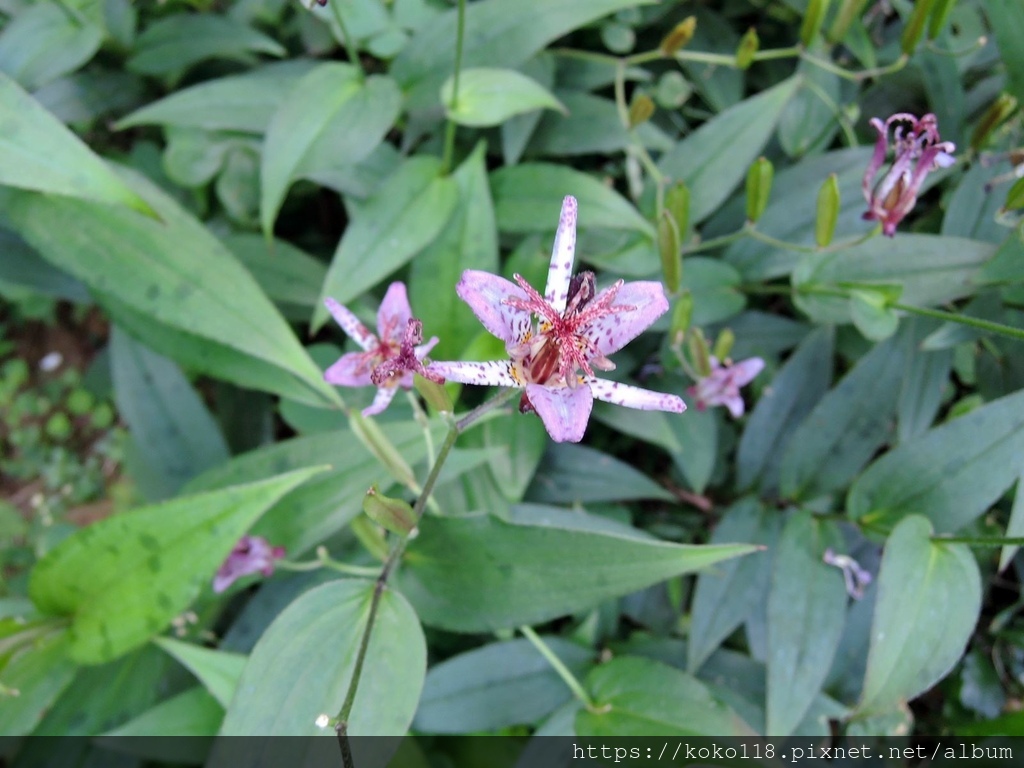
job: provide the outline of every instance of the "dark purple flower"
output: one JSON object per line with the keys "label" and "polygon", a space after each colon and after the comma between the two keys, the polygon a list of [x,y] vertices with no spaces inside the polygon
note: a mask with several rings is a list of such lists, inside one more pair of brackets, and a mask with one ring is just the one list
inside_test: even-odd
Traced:
{"label": "dark purple flower", "polygon": [[[935,114],[927,114],[919,119],[908,113],[897,113],[882,121],[876,117],[869,121],[878,134],[873,156],[863,178],[862,188],[869,207],[863,219],[881,221],[884,235],[892,237],[900,221],[913,209],[920,187],[929,172],[939,167],[947,167],[955,161],[951,154],[956,146],[951,142],[940,140]],[[875,176],[883,164],[890,146],[895,150],[893,163],[881,180],[874,185]]]}
{"label": "dark purple flower", "polygon": [[273,547],[262,537],[245,535],[241,538],[218,570],[213,581],[213,592],[222,593],[237,579],[250,574],[261,573],[265,576],[271,576],[274,568],[274,560],[284,558],[285,550],[281,547]]}

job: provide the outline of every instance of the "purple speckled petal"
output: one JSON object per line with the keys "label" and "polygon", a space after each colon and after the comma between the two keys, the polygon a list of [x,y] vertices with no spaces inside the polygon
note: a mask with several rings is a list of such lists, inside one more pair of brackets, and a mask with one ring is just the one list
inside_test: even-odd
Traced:
{"label": "purple speckled petal", "polygon": [[339,386],[353,387],[372,386],[370,377],[371,371],[370,366],[366,364],[366,354],[353,352],[344,355],[325,371],[324,378],[328,383]]}
{"label": "purple speckled petal", "polygon": [[521,344],[531,330],[532,325],[530,312],[515,308],[503,303],[503,299],[514,298],[525,301],[527,297],[524,291],[513,283],[503,278],[486,272],[474,270],[466,270],[456,288],[456,292],[470,307],[488,331],[511,347]]}
{"label": "purple speckled petal", "polygon": [[739,418],[744,414],[745,408],[744,402],[741,396],[737,393],[728,394],[720,398],[720,403],[726,406],[733,418]]}
{"label": "purple speckled petal", "polygon": [[736,386],[740,387],[744,386],[753,380],[763,369],[765,364],[763,359],[757,357],[753,357],[733,364],[731,368],[733,372],[733,376],[732,380]]}
{"label": "purple speckled petal", "polygon": [[415,347],[415,355],[418,360],[423,360],[435,346],[439,343],[439,339],[435,336],[419,346]]}
{"label": "purple speckled petal", "polygon": [[371,405],[363,409],[361,413],[365,417],[373,416],[382,412],[386,409],[394,397],[397,391],[397,387],[392,386],[388,387],[382,387],[378,388],[377,393]]}
{"label": "purple speckled petal", "polygon": [[552,439],[556,442],[579,442],[583,437],[593,405],[593,395],[589,386],[582,385],[574,388],[564,387],[557,388],[534,384],[527,384],[526,391],[529,399]]}
{"label": "purple speckled petal", "polygon": [[686,404],[677,396],[649,390],[616,382],[598,379],[593,379],[588,382],[594,397],[600,400],[622,406],[640,410],[657,410],[678,413],[686,411]]}
{"label": "purple speckled petal", "polygon": [[563,201],[558,227],[556,233],[545,291],[545,299],[559,313],[564,311],[571,279],[576,241],[577,201],[573,196],[566,196]]}
{"label": "purple speckled petal", "polygon": [[393,282],[386,293],[378,310],[378,331],[380,339],[400,342],[406,329],[408,322],[412,315],[405,284],[401,282]]}
{"label": "purple speckled petal", "polygon": [[332,298],[326,298],[325,305],[333,317],[349,337],[365,350],[369,351],[377,346],[377,339],[358,319],[352,312]]}
{"label": "purple speckled petal", "polygon": [[[609,355],[617,351],[645,330],[661,315],[666,312],[669,306],[661,283],[652,281],[627,282],[619,289],[613,306],[634,306],[634,310],[606,315],[597,319],[586,328],[585,335],[594,342],[602,354]],[[592,302],[596,304],[609,288],[599,294]]]}
{"label": "purple speckled petal", "polygon": [[476,362],[435,362],[426,367],[430,372],[438,374],[448,380],[468,384],[485,386],[489,385],[516,388],[522,387],[513,376],[511,361],[502,361]]}

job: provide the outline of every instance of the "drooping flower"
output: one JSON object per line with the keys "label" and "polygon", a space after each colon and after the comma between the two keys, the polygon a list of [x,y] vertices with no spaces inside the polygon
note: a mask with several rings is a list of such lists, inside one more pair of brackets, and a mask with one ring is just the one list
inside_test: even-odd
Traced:
{"label": "drooping flower", "polygon": [[[874,117],[870,122],[878,134],[873,156],[863,177],[862,188],[870,209],[863,215],[863,219],[881,221],[884,235],[894,236],[897,225],[914,208],[919,190],[928,173],[939,167],[947,167],[955,161],[951,155],[956,146],[950,141],[941,141],[935,115],[927,114],[920,118],[908,113],[896,113],[884,121]],[[875,186],[874,179],[885,160],[890,144],[894,151],[893,163],[881,180]]]}
{"label": "drooping flower", "polygon": [[576,239],[577,201],[571,195],[564,199],[543,297],[517,273],[514,283],[483,271],[466,270],[456,289],[490,333],[505,342],[509,360],[486,362],[433,362],[428,369],[451,380],[471,384],[523,388],[520,411],[537,413],[555,442],[581,441],[595,398],[632,408],[682,413],[686,405],[678,397],[597,378],[593,370],[610,370],[615,367],[608,357],[641,333],[669,308],[660,282],[618,282],[598,293],[592,271],[572,276]]}
{"label": "drooping flower", "polygon": [[244,576],[260,572],[265,576],[269,576],[273,573],[275,560],[283,558],[286,551],[281,547],[272,546],[262,537],[246,535],[241,538],[218,570],[213,581],[213,592],[218,593],[224,592],[233,582]]}
{"label": "drooping flower", "polygon": [[740,388],[751,382],[764,367],[764,361],[760,358],[754,357],[735,363],[728,361],[723,365],[713,356],[709,358],[711,369],[710,374],[698,380],[696,384],[688,389],[688,393],[695,398],[698,410],[704,410],[711,406],[725,405],[733,417],[738,418],[744,414],[744,402],[740,393]]}
{"label": "drooping flower", "polygon": [[427,371],[422,361],[439,340],[435,337],[422,344],[422,322],[412,316],[405,285],[399,281],[390,285],[378,311],[378,336],[374,335],[344,306],[329,297],[324,304],[341,327],[364,351],[345,354],[324,373],[325,380],[334,385],[350,387],[376,386],[377,393],[373,403],[362,411],[363,416],[375,415],[387,409],[399,386],[410,390],[413,385],[413,374],[417,373],[435,379],[439,378]]}
{"label": "drooping flower", "polygon": [[835,554],[832,548],[827,548],[823,555],[823,562],[839,568],[842,572],[847,593],[854,599],[859,600],[864,596],[864,591],[872,580],[871,574],[861,567],[856,560],[847,555]]}

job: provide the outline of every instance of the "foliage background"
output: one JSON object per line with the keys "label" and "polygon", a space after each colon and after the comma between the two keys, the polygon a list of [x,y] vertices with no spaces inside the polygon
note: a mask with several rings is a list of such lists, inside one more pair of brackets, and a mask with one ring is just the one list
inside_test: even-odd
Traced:
{"label": "foliage background", "polygon": [[[1020,732],[1024,672],[1018,542],[1024,530],[1024,393],[1021,321],[1024,249],[1010,190],[1024,97],[1024,7],[1014,0],[906,2],[811,1],[475,0],[466,11],[458,96],[452,108],[460,10],[443,0],[341,0],[311,10],[284,0],[136,3],[125,0],[4,1],[0,48],[0,263],[4,503],[0,503],[0,724],[5,734],[313,734],[318,713],[336,714],[350,681],[386,539],[360,511],[367,487],[413,499],[447,422],[403,397],[375,422],[357,416],[374,393],[328,387],[320,372],[352,344],[327,325],[322,297],[334,296],[369,321],[390,280],[403,279],[440,359],[488,360],[503,353],[453,292],[464,268],[520,274],[540,286],[562,196],[580,201],[579,258],[607,285],[614,277],[666,279],[674,311],[617,356],[616,378],[679,394],[689,385],[672,348],[676,331],[735,334],[732,358],[761,355],[769,364],[748,392],[749,414],[734,422],[720,408],[677,415],[597,406],[583,445],[551,444],[538,419],[505,411],[460,439],[377,617],[350,723],[351,734],[491,732],[596,735],[695,734],[987,734]],[[931,111],[957,149],[955,167],[936,172],[896,238],[871,237],[860,186],[874,139],[867,118]],[[286,548],[290,566],[216,596],[209,581],[236,540],[248,530]],[[875,576],[862,600],[848,601],[841,572],[821,561],[825,548],[848,553]],[[770,195],[747,199],[745,178],[759,156],[775,165]],[[693,39],[669,56],[657,51],[668,33],[692,14]],[[682,180],[689,205],[671,208],[674,241],[661,214]],[[818,190],[833,174],[839,205],[819,207]],[[580,683],[575,693],[538,649],[540,644]],[[464,391],[458,410],[477,404],[481,393]]]}

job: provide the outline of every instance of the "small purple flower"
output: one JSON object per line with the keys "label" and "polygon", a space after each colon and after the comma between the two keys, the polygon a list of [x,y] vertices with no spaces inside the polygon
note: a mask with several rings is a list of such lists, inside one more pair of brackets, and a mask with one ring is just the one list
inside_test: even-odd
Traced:
{"label": "small purple flower", "polygon": [[650,326],[669,306],[659,282],[618,282],[598,293],[593,272],[572,276],[576,237],[577,201],[569,195],[564,200],[551,259],[544,297],[516,274],[514,283],[498,276],[475,270],[465,270],[456,292],[469,305],[488,331],[504,342],[510,359],[490,362],[437,362],[428,369],[451,380],[469,384],[501,386],[524,389],[520,411],[536,411],[553,440],[579,442],[585,431],[595,398],[636,409],[683,412],[686,404],[678,397],[596,378],[594,370],[611,370],[615,365],[607,358]]}
{"label": "small purple flower", "polygon": [[710,357],[711,371],[709,375],[698,380],[696,384],[688,389],[688,394],[696,398],[697,409],[702,411],[712,406],[725,405],[734,418],[738,418],[744,414],[744,403],[739,389],[752,381],[764,368],[764,361],[760,358],[755,357],[736,363],[727,360],[724,366],[714,356]]}
{"label": "small purple flower", "polygon": [[261,573],[265,576],[270,576],[274,569],[274,560],[284,558],[285,550],[281,547],[273,547],[262,537],[246,535],[241,538],[218,570],[213,581],[213,592],[222,593],[237,579],[250,574]]}
{"label": "small purple flower", "polygon": [[[863,215],[863,219],[881,221],[884,235],[893,237],[900,221],[913,209],[920,187],[929,172],[939,167],[947,167],[955,161],[951,154],[955,149],[954,143],[940,140],[935,114],[927,114],[919,119],[908,113],[896,113],[883,122],[876,117],[870,120],[878,135],[873,156],[863,178],[862,189],[870,209]],[[890,131],[892,127],[893,164],[878,184],[873,186],[874,178],[884,162],[890,145]]]}
{"label": "small purple flower", "polygon": [[378,336],[373,335],[346,307],[329,298],[324,303],[341,328],[365,351],[345,354],[324,373],[325,380],[334,385],[350,387],[376,386],[378,391],[373,403],[361,412],[365,416],[379,414],[387,408],[399,387],[411,390],[415,372],[433,379],[439,378],[427,371],[422,361],[439,340],[434,336],[426,344],[422,344],[422,322],[412,316],[405,285],[399,281],[391,284],[378,311]]}
{"label": "small purple flower", "polygon": [[872,580],[871,574],[862,568],[855,559],[847,555],[837,555],[828,547],[823,554],[823,562],[841,569],[843,576],[846,590],[849,596],[857,600],[862,599],[865,590]]}

